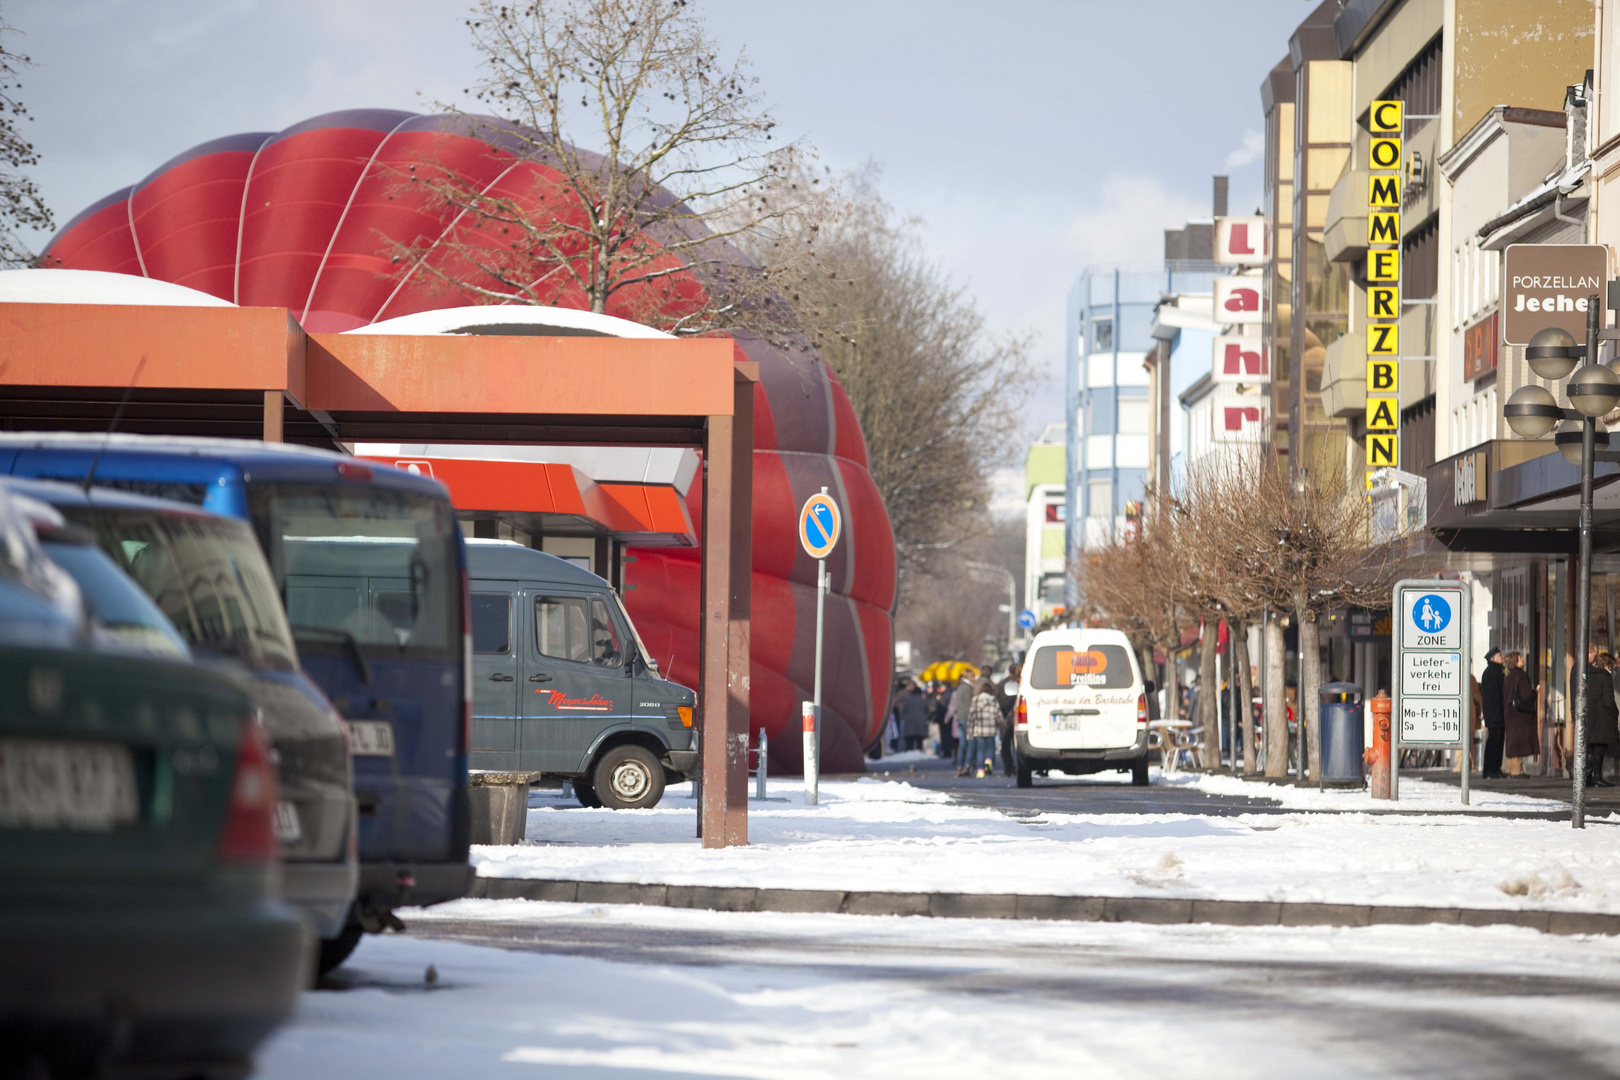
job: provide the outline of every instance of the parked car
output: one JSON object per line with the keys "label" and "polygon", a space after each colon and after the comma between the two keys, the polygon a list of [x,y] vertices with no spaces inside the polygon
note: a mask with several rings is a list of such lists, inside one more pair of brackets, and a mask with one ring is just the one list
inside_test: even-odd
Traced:
{"label": "parked car", "polygon": [[197,661],[239,676],[262,722],[278,773],[277,832],[284,856],[283,897],[308,914],[319,939],[333,942],[342,936],[357,889],[356,818],[351,762],[342,720],[318,688],[299,669],[296,650],[268,567],[248,525],[179,503],[106,489],[7,478],[2,485],[21,500],[35,500],[73,524],[66,530],[38,521],[47,552],[75,578],[92,610],[112,633],[153,639],[157,631],[130,625],[150,618],[126,592],[146,600],[153,611]]}
{"label": "parked car", "polygon": [[[173,499],[250,524],[267,560],[294,636],[300,666],[342,716],[349,732],[358,815],[360,886],[350,917],[339,936],[322,943],[322,966],[336,966],[357,945],[361,934],[400,926],[394,908],[432,904],[464,896],[473,875],[467,859],[470,827],[466,744],[472,696],[468,683],[464,548],[447,489],[434,479],[308,447],[211,438],[0,432],[0,474],[54,479]],[[351,556],[368,544],[370,558],[360,563]]]}
{"label": "parked car", "polygon": [[0,1075],[88,1075],[110,1070],[145,1075],[240,1076],[249,1071],[255,1047],[291,1012],[307,973],[308,939],[302,917],[276,897],[279,851],[274,831],[276,781],[266,741],[236,680],[182,658],[99,644],[72,580],[49,560],[10,497],[0,491]]}
{"label": "parked car", "polygon": [[538,772],[570,780],[582,805],[640,809],[658,804],[667,783],[682,781],[697,771],[698,754],[694,737],[695,692],[663,678],[616,594],[605,580],[562,559],[505,540],[467,540],[472,619],[474,701],[469,761],[474,768]]}
{"label": "parked car", "polygon": [[1134,651],[1125,635],[1116,629],[1052,629],[1036,635],[1022,670],[1015,719],[1018,787],[1031,787],[1034,771],[1057,771],[1078,776],[1113,769],[1130,772],[1133,785],[1148,784],[1148,712],[1145,688]]}

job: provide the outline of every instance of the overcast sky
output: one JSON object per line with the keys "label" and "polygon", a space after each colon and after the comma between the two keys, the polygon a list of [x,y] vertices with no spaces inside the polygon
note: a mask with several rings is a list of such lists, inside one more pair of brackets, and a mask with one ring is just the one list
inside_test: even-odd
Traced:
{"label": "overcast sky", "polygon": [[[1163,229],[1210,213],[1211,174],[1231,174],[1233,212],[1252,210],[1259,200],[1261,82],[1312,5],[1301,0],[825,0],[699,0],[725,46],[745,49],[786,134],[805,136],[836,171],[873,160],[883,168],[882,191],[899,213],[923,219],[927,249],[977,299],[994,329],[1034,331],[1051,381],[1030,415],[1031,433],[1062,416],[1057,362],[1064,332],[1063,301],[1075,273],[1093,263],[1159,264]],[[35,172],[60,222],[189,146],[230,132],[278,129],[321,112],[360,106],[420,109],[425,100],[458,98],[475,71],[459,0],[10,0],[4,17],[26,34],[12,43],[35,59],[21,94],[38,119],[27,128],[44,158]]]}

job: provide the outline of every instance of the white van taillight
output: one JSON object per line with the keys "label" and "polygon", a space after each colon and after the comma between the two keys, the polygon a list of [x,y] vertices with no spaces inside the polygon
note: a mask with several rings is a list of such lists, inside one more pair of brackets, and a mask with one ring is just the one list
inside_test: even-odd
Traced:
{"label": "white van taillight", "polygon": [[1015,727],[1028,727],[1028,711],[1026,701],[1020,696],[1017,701],[1015,715]]}
{"label": "white van taillight", "polygon": [[1146,698],[1145,693],[1139,694],[1137,708],[1137,722],[1143,724],[1147,723],[1149,718]]}

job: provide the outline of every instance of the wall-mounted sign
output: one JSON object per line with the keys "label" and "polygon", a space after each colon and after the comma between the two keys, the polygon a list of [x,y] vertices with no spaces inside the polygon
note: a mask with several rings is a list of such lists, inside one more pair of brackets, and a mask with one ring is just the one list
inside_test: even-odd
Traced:
{"label": "wall-mounted sign", "polygon": [[1488,497],[1488,459],[1486,451],[1476,451],[1456,458],[1453,465],[1453,504],[1459,506],[1486,501]]}
{"label": "wall-mounted sign", "polygon": [[1503,344],[1525,346],[1536,332],[1548,327],[1561,327],[1579,342],[1585,342],[1588,296],[1602,294],[1607,268],[1607,249],[1602,245],[1561,245],[1513,244],[1504,249],[1501,318]]}
{"label": "wall-mounted sign", "polygon": [[1268,350],[1263,339],[1233,334],[1216,336],[1213,340],[1213,359],[1212,380],[1218,383],[1266,384],[1271,381]]}
{"label": "wall-mounted sign", "polygon": [[1269,393],[1259,388],[1239,389],[1236,385],[1217,385],[1212,394],[1212,441],[1216,443],[1263,443],[1269,438]]}
{"label": "wall-mounted sign", "polygon": [[1264,312],[1263,279],[1258,275],[1227,275],[1213,278],[1213,320],[1218,323],[1238,325],[1262,323]]}
{"label": "wall-mounted sign", "polygon": [[1265,264],[1269,257],[1269,234],[1264,216],[1250,217],[1216,217],[1215,222],[1215,238],[1214,261],[1219,265],[1256,266]]}
{"label": "wall-mounted sign", "polygon": [[1365,381],[1367,394],[1399,394],[1399,363],[1393,360],[1369,359],[1366,363]]}
{"label": "wall-mounted sign", "polygon": [[1496,370],[1498,361],[1498,314],[1494,312],[1470,326],[1463,333],[1463,377],[1465,381],[1475,380]]}

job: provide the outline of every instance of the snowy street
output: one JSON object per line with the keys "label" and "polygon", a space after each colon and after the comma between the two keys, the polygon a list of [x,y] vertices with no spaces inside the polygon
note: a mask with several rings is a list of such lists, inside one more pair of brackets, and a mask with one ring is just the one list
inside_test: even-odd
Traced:
{"label": "snowy street", "polygon": [[852,1077],[1454,1077],[1471,1079],[1615,1076],[1620,1051],[1620,942],[1604,938],[1561,938],[1516,928],[1250,929],[702,912],[512,901],[464,901],[408,916],[411,935],[370,938],[325,989],[305,996],[296,1019],[264,1048],[258,1075],[269,1080],[325,1075],[457,1078],[478,1076],[847,1078]]}
{"label": "snowy street", "polygon": [[781,783],[771,789],[775,801],[750,804],[750,845],[709,851],[693,840],[694,806],[688,786],[671,788],[658,808],[635,811],[586,810],[552,792],[532,792],[526,841],[519,845],[474,847],[472,861],[481,876],[793,889],[852,889],[1158,897],[1552,910],[1620,913],[1620,866],[1613,857],[1620,823],[1606,815],[1579,832],[1558,821],[1502,815],[1543,810],[1556,804],[1516,794],[1477,793],[1471,808],[1458,808],[1456,789],[1421,780],[1406,782],[1400,804],[1374,804],[1364,791],[1338,792],[1276,787],[1219,776],[1180,774],[1166,780],[1155,774],[1152,791],[1175,788],[1244,800],[1260,794],[1284,802],[1263,812],[1202,814],[1193,799],[1178,813],[1055,812],[1015,815],[963,803],[943,792],[873,778],[822,783],[820,807],[805,807],[800,786]]}

